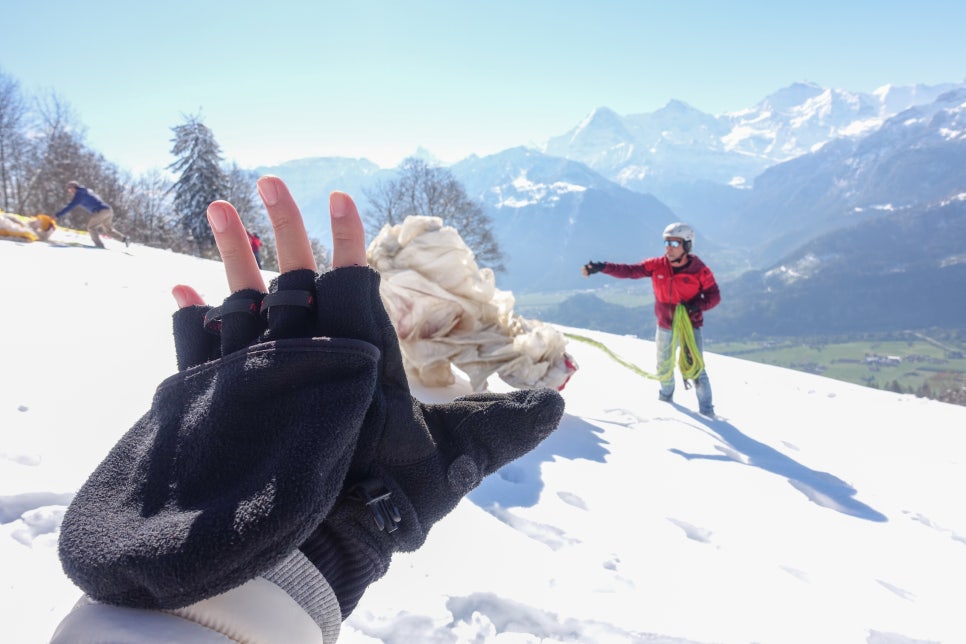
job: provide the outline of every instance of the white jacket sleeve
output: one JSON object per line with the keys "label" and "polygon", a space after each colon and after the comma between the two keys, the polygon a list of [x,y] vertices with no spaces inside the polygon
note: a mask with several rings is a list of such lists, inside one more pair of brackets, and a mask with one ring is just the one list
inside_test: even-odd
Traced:
{"label": "white jacket sleeve", "polygon": [[259,577],[222,594],[179,609],[162,611],[131,608],[100,603],[83,596],[58,626],[50,644],[159,644],[163,643],[204,644],[332,644],[337,640],[341,619],[338,604],[329,586],[316,570],[316,580],[323,582],[313,597],[305,598],[305,577],[299,579],[299,599],[283,590],[287,580],[279,578],[275,569],[272,581]]}

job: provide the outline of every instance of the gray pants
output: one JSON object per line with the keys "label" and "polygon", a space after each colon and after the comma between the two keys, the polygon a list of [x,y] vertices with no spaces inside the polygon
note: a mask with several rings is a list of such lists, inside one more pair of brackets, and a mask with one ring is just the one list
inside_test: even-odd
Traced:
{"label": "gray pants", "polygon": [[88,225],[88,231],[95,245],[102,248],[104,245],[100,238],[99,233],[103,233],[120,240],[124,239],[125,235],[114,228],[112,223],[114,214],[111,207],[93,213]]}
{"label": "gray pants", "polygon": [[[656,332],[655,338],[657,357],[657,368],[659,373],[663,366],[676,357],[672,353],[672,331],[658,326]],[[707,370],[702,370],[695,383],[695,390],[699,405],[699,410],[703,413],[713,414],[712,392]],[[669,379],[661,382],[660,394],[664,398],[670,400],[673,395],[675,387],[674,372],[672,371]],[[703,340],[700,328],[694,328],[694,335],[698,350],[703,353]]]}

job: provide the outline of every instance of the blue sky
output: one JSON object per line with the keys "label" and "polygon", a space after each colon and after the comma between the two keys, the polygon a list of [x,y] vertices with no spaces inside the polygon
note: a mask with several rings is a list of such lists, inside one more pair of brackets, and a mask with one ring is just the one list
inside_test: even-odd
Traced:
{"label": "blue sky", "polygon": [[304,1],[83,2],[4,2],[0,70],[20,82],[22,92],[35,97],[53,92],[69,104],[87,131],[87,143],[122,168],[136,173],[170,164],[171,130],[188,114],[200,114],[221,145],[225,157],[247,168],[311,156],[365,157],[387,168],[422,146],[447,163],[520,145],[536,145],[571,128],[596,107],[606,106],[622,114],[651,112],[675,98],[714,114],[750,107],[775,90],[801,80],[850,91],[871,91],[883,85],[954,83],[966,80],[966,54],[961,31],[966,21],[966,4],[960,0],[833,2],[597,0],[591,1]]}

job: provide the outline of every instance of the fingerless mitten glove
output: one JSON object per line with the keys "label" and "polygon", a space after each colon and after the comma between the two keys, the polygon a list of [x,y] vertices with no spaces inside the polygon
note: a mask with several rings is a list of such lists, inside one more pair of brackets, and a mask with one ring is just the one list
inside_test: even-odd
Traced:
{"label": "fingerless mitten glove", "polygon": [[343,619],[352,612],[367,586],[386,573],[393,552],[413,551],[422,545],[431,526],[448,512],[488,474],[533,449],[557,427],[565,407],[561,396],[552,389],[520,390],[505,394],[484,393],[466,396],[444,404],[425,404],[411,397],[396,336],[379,298],[379,274],[372,270],[354,271],[352,291],[370,297],[371,325],[339,330],[344,334],[375,344],[381,352],[378,381],[341,497],[332,511],[300,549],[317,565],[339,599]]}
{"label": "fingerless mitten glove", "polygon": [[[376,383],[379,352],[373,344],[353,338],[333,338],[329,328],[351,327],[356,321],[340,319],[368,313],[324,288],[338,279],[317,283],[312,271],[297,271],[280,276],[267,295],[249,290],[231,295],[221,307],[189,307],[174,314],[175,341],[179,372],[159,385],[149,411],[126,433],[76,494],[62,521],[59,550],[65,572],[86,593],[99,601],[144,608],[175,608],[224,592],[275,567],[289,557],[328,513],[341,490]],[[328,310],[325,319],[314,315],[320,301]]]}
{"label": "fingerless mitten glove", "polygon": [[[378,273],[366,267],[346,267],[317,276],[308,270],[281,274],[267,295],[244,290],[229,297],[220,308],[190,307],[175,314],[175,339],[180,372],[160,385],[151,410],[124,437],[79,492],[63,520],[60,554],[67,574],[96,600],[141,607],[176,607],[209,597],[290,561],[296,546],[321,572],[337,596],[343,618],[353,610],[367,585],[385,573],[394,552],[418,549],[431,526],[488,474],[533,448],[558,426],[564,402],[557,392],[548,389],[468,396],[446,404],[424,404],[411,397],[395,332],[380,299]],[[300,583],[289,575],[288,590]]]}

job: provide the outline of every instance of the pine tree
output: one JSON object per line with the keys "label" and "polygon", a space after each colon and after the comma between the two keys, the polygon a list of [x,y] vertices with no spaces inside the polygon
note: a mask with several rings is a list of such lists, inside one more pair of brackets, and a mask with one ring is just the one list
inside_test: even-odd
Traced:
{"label": "pine tree", "polygon": [[185,122],[171,129],[174,133],[172,153],[178,159],[167,167],[180,176],[171,189],[174,193],[173,204],[180,228],[194,240],[199,256],[213,255],[215,244],[213,235],[207,222],[206,211],[209,204],[213,201],[226,198],[228,187],[227,177],[221,166],[222,162],[221,151],[211,130],[203,124],[199,116],[185,116]]}

